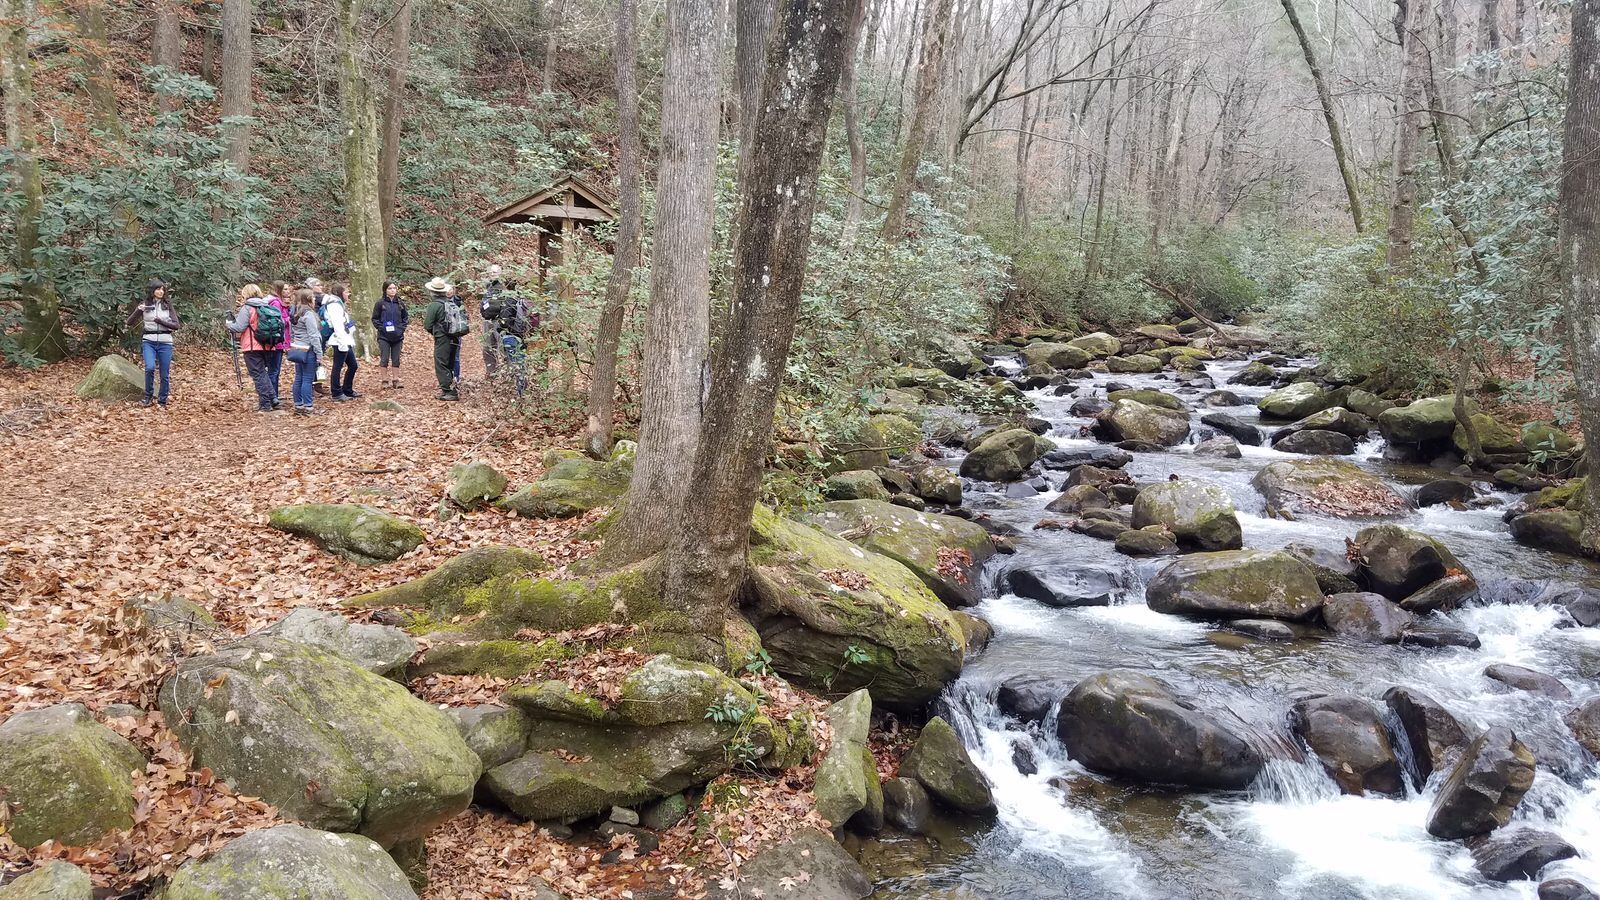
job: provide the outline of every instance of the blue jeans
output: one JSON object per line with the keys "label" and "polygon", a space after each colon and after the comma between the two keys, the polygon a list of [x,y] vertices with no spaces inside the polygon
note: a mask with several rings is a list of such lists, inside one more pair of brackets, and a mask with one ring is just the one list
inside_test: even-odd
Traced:
{"label": "blue jeans", "polygon": [[291,349],[288,356],[296,369],[292,389],[292,399],[297,408],[312,409],[314,393],[313,389],[317,368],[318,358],[316,354],[306,349]]}
{"label": "blue jeans", "polygon": [[271,402],[275,405],[280,401],[280,385],[282,364],[285,353],[281,350],[267,351],[266,361],[267,367],[266,375],[271,387]]}
{"label": "blue jeans", "polygon": [[520,398],[525,394],[527,386],[527,377],[523,341],[514,335],[502,335],[500,339],[504,353],[505,364],[513,373],[516,396]]}
{"label": "blue jeans", "polygon": [[173,344],[146,340],[142,344],[142,352],[145,375],[145,401],[149,402],[155,393],[155,382],[159,370],[159,403],[164,406],[168,403],[170,369],[173,352]]}

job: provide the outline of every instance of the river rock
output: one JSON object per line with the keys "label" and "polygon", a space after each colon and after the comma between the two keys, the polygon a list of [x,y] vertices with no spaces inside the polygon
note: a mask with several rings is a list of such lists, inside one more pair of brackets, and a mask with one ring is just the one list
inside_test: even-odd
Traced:
{"label": "river rock", "polygon": [[1460,839],[1487,833],[1506,824],[1534,780],[1535,757],[1510,729],[1497,725],[1478,736],[1450,769],[1431,806],[1426,825],[1429,834],[1446,839]]}
{"label": "river rock", "polygon": [[1291,725],[1294,733],[1303,739],[1344,793],[1358,795],[1370,793],[1397,795],[1404,791],[1402,770],[1385,725],[1376,710],[1363,700],[1347,696],[1326,696],[1299,701],[1291,708]]}
{"label": "river rock", "polygon": [[270,515],[270,523],[273,528],[310,539],[325,549],[363,565],[395,560],[425,542],[425,533],[411,523],[370,506],[359,504],[315,504],[283,506],[273,509]]}
{"label": "river rock", "polygon": [[1199,442],[1193,449],[1193,454],[1198,457],[1223,458],[1236,459],[1241,458],[1242,454],[1239,443],[1233,438],[1228,436],[1220,436]]}
{"label": "river rock", "polygon": [[1057,734],[1071,757],[1093,771],[1137,781],[1199,788],[1244,789],[1254,780],[1263,763],[1260,752],[1216,718],[1175,696],[1165,684],[1146,675],[1127,671],[1111,671],[1086,678],[1060,703]]}
{"label": "river rock", "polygon": [[66,862],[57,860],[43,863],[0,888],[0,900],[92,900],[95,896],[94,887],[88,875],[76,866]]}
{"label": "river rock", "polygon": [[730,877],[732,887],[725,887],[721,881],[708,883],[707,900],[747,900],[758,897],[774,898],[793,897],[797,900],[861,900],[873,893],[873,881],[861,866],[833,837],[818,829],[808,827],[757,853],[739,866],[737,874]]}
{"label": "river rock", "polygon": [[824,497],[830,500],[860,500],[887,501],[890,497],[890,493],[885,487],[881,478],[873,470],[850,470],[830,475],[824,482],[821,489]]}
{"label": "river rock", "polygon": [[1122,341],[1107,333],[1098,331],[1072,339],[1066,343],[1072,346],[1077,347],[1090,353],[1094,358],[1101,359],[1121,353],[1123,346]]}
{"label": "river rock", "polygon": [[1028,345],[1021,350],[1021,355],[1029,367],[1042,366],[1055,370],[1084,368],[1093,357],[1086,349],[1064,343],[1040,342]]}
{"label": "river rock", "polygon": [[[897,458],[912,451],[921,443],[923,436],[919,426],[903,416],[885,413],[870,416],[839,441],[828,458],[828,471],[837,471],[887,466],[892,458]],[[995,387],[1003,387],[1015,394],[1017,389],[1002,380]],[[942,379],[953,382],[941,373],[935,373]]]}
{"label": "river rock", "polygon": [[1224,413],[1209,413],[1201,416],[1201,423],[1212,427],[1226,434],[1242,444],[1257,446],[1261,444],[1261,435],[1259,429],[1255,426],[1245,422],[1232,415]]}
{"label": "river rock", "polygon": [[1502,663],[1488,666],[1484,671],[1484,676],[1519,690],[1539,694],[1558,700],[1568,700],[1572,697],[1570,690],[1558,678],[1524,667]]}
{"label": "river rock", "polygon": [[916,511],[873,500],[852,500],[827,503],[807,518],[809,522],[835,535],[849,539],[861,547],[894,559],[909,568],[942,600],[951,607],[965,607],[977,604],[978,596],[973,586],[977,573],[995,551],[987,531],[974,523],[951,516]]}
{"label": "river rock", "polygon": [[330,831],[360,832],[386,847],[426,835],[433,827],[466,809],[482,767],[445,713],[411,695],[404,688],[324,649],[277,638],[256,636],[213,654],[184,659],[160,689],[161,712],[198,766],[206,766],[241,792],[261,797],[289,816]]}
{"label": "river rock", "polygon": [[1291,543],[1282,548],[1312,570],[1322,592],[1328,595],[1359,592],[1360,586],[1356,583],[1357,567],[1344,553],[1307,544]]}
{"label": "river rock", "polygon": [[1377,477],[1344,460],[1321,457],[1273,462],[1259,470],[1251,482],[1266,500],[1269,511],[1294,515],[1313,513],[1345,518],[1390,515],[1397,514],[1407,507],[1406,501]]}
{"label": "river rock", "polygon": [[404,676],[406,665],[418,650],[417,642],[399,628],[383,625],[354,623],[337,613],[300,606],[280,620],[257,633],[264,637],[277,638],[317,647],[344,657],[367,670],[384,677],[399,680]]}
{"label": "river rock", "polygon": [[1428,621],[1420,620],[1404,632],[1400,643],[1404,646],[1414,646],[1432,649],[1455,647],[1470,649],[1477,649],[1481,647],[1481,639],[1475,634],[1465,630]]}
{"label": "river rock", "polygon": [[907,777],[897,777],[884,782],[883,789],[885,819],[891,825],[909,834],[918,834],[922,832],[932,815],[932,802],[926,789],[917,780]]}
{"label": "river rock", "polygon": [[1473,497],[1474,492],[1470,482],[1453,479],[1439,479],[1427,483],[1418,488],[1413,496],[1413,503],[1420,508],[1444,504],[1464,503]]}
{"label": "river rock", "polygon": [[1377,417],[1387,410],[1396,406],[1391,401],[1385,400],[1370,392],[1359,388],[1352,388],[1346,393],[1345,407],[1356,413],[1371,419],[1375,427]]}
{"label": "river rock", "polygon": [[1171,446],[1182,442],[1190,433],[1190,422],[1187,413],[1145,404],[1130,399],[1117,402],[1096,418],[1095,429],[1106,439],[1113,442],[1135,441],[1160,447]]}
{"label": "river rock", "polygon": [[[1480,443],[1480,447],[1485,454],[1496,457],[1525,457],[1527,453],[1522,440],[1522,432],[1518,427],[1504,423],[1486,414],[1473,412],[1469,417]],[[1452,431],[1451,438],[1456,450],[1465,456],[1470,446],[1466,431],[1458,422]]]}
{"label": "river rock", "polygon": [[1470,574],[1457,572],[1440,579],[1422,588],[1400,601],[1402,608],[1418,614],[1434,611],[1453,611],[1466,599],[1475,595],[1477,590],[1477,583]]}
{"label": "river rock", "polygon": [[1025,429],[1012,428],[988,436],[963,459],[960,468],[961,475],[981,481],[1004,482],[1016,480],[1045,453],[1055,448],[1054,443]]}
{"label": "river rock", "polygon": [[1049,451],[1041,460],[1041,465],[1049,469],[1070,469],[1085,465],[1093,465],[1103,469],[1119,469],[1133,461],[1133,454],[1115,447],[1096,446],[1087,448],[1062,448]]}
{"label": "river rock", "polygon": [[1282,420],[1298,420],[1334,405],[1332,398],[1320,388],[1309,382],[1299,382],[1271,392],[1256,402],[1262,415]]}
{"label": "river rock", "polygon": [[505,476],[486,462],[474,461],[469,463],[456,464],[451,467],[446,488],[446,496],[449,501],[462,509],[473,510],[498,499],[505,494],[508,482]]}
{"label": "river rock", "polygon": [[1116,374],[1147,374],[1160,371],[1162,364],[1159,358],[1145,354],[1132,354],[1125,356],[1116,356],[1108,357],[1105,361],[1107,371]]}
{"label": "river rock", "polygon": [[136,400],[144,397],[144,372],[140,366],[118,354],[108,354],[97,359],[88,374],[76,389],[75,393],[78,398],[105,401]]}
{"label": "river rock", "polygon": [[1156,557],[1177,555],[1181,552],[1176,540],[1170,531],[1160,525],[1153,525],[1140,529],[1130,529],[1120,532],[1114,540],[1114,549],[1118,552],[1131,557]]}
{"label": "river rock", "polygon": [[996,705],[1003,713],[1026,723],[1043,722],[1057,706],[1068,691],[1068,686],[1052,679],[1033,675],[1020,675],[1008,679],[999,685],[996,695]]}
{"label": "river rock", "polygon": [[1226,623],[1229,631],[1264,641],[1283,643],[1293,642],[1297,636],[1294,628],[1281,621],[1270,619],[1237,619]]}
{"label": "river rock", "polygon": [[1128,589],[1128,575],[1122,568],[1107,564],[1045,564],[1031,563],[1023,567],[1011,568],[1000,577],[1001,589],[1055,607],[1107,606]]}
{"label": "river rock", "polygon": [[1600,896],[1596,894],[1581,883],[1573,879],[1565,878],[1546,880],[1539,885],[1537,894],[1538,900],[1600,900]]}
{"label": "river rock", "polygon": [[965,378],[985,370],[984,361],[973,353],[972,345],[964,338],[948,332],[936,332],[925,339],[917,354],[918,361],[957,379]]}
{"label": "river rock", "polygon": [[612,458],[604,461],[594,460],[573,451],[550,451],[544,458],[546,470],[538,479],[499,501],[498,505],[526,518],[571,518],[597,508],[611,506],[626,493],[632,474],[632,457],[614,450]]}
{"label": "river rock", "polygon": [[1077,486],[1093,486],[1101,488],[1111,484],[1131,484],[1132,478],[1125,472],[1118,469],[1110,469],[1092,465],[1083,465],[1072,468],[1060,487],[1064,491]]}
{"label": "river rock", "polygon": [[987,779],[973,761],[954,729],[942,718],[936,716],[927,722],[911,750],[901,761],[899,771],[902,776],[916,779],[940,802],[956,811],[973,815],[992,813],[995,809],[992,793]]}
{"label": "river rock", "polygon": [[1215,390],[1201,398],[1201,405],[1209,407],[1235,407],[1244,405],[1245,401],[1233,392],[1225,390]]}
{"label": "river rock", "polygon": [[1151,525],[1161,525],[1171,532],[1180,547],[1208,551],[1233,550],[1242,548],[1242,531],[1233,502],[1222,488],[1214,484],[1196,479],[1158,482],[1140,491],[1133,505],[1132,527],[1138,529]]}
{"label": "river rock", "polygon": [[1326,598],[1321,612],[1329,630],[1348,639],[1371,643],[1395,644],[1400,642],[1405,632],[1415,622],[1415,616],[1381,595],[1367,592],[1339,593]]}
{"label": "river rock", "polygon": [[1600,696],[1571,709],[1564,715],[1564,721],[1577,741],[1594,757],[1600,758]]}
{"label": "river rock", "polygon": [[1187,407],[1182,400],[1175,396],[1158,390],[1128,388],[1108,392],[1107,399],[1114,403],[1123,400],[1130,400],[1162,408],[1179,411],[1186,411]]}
{"label": "river rock", "polygon": [[925,500],[949,507],[961,506],[963,489],[961,479],[955,472],[940,465],[927,465],[912,471],[910,476],[915,494]]}
{"label": "river rock", "polygon": [[1096,417],[1111,409],[1113,405],[1107,400],[1096,397],[1084,397],[1074,402],[1069,410],[1072,415],[1083,417]]}
{"label": "river rock", "polygon": [[1353,412],[1343,407],[1332,407],[1311,414],[1280,430],[1276,436],[1285,436],[1302,431],[1314,430],[1335,432],[1357,440],[1365,437],[1375,424],[1367,417]]}
{"label": "river rock", "polygon": [[401,869],[383,848],[368,838],[353,834],[337,834],[291,825],[282,825],[238,836],[208,858],[181,865],[161,895],[162,900],[237,900],[241,898],[295,897],[301,900],[414,900],[417,895]]}
{"label": "river rock", "polygon": [[1079,484],[1065,488],[1060,496],[1049,502],[1046,506],[1047,511],[1055,513],[1075,513],[1090,509],[1103,509],[1112,506],[1112,501],[1098,487],[1088,484]]}
{"label": "river rock", "polygon": [[72,846],[85,846],[111,831],[133,827],[135,802],[132,773],[145,769],[145,759],[134,745],[97,721],[84,705],[73,703],[15,713],[0,725],[0,782],[10,813],[4,834],[25,850],[53,840]]}
{"label": "river rock", "polygon": [[1384,700],[1398,722],[1401,734],[1408,743],[1421,780],[1425,782],[1436,771],[1447,771],[1470,741],[1468,732],[1450,712],[1428,695],[1414,688],[1397,686],[1385,691]]}
{"label": "river rock", "polygon": [[883,820],[883,794],[873,757],[867,745],[872,705],[872,699],[866,689],[860,689],[829,707],[827,717],[833,732],[833,740],[817,769],[815,789],[818,813],[837,829],[849,824],[860,830],[871,832],[881,828]]}
{"label": "river rock", "polygon": [[1250,363],[1229,379],[1227,383],[1248,386],[1268,386],[1277,382],[1278,374],[1274,368],[1259,361],[1255,361]]}
{"label": "river rock", "polygon": [[1475,866],[1483,876],[1493,881],[1507,882],[1515,880],[1537,879],[1541,871],[1550,863],[1577,856],[1577,850],[1555,833],[1527,828],[1520,828],[1486,836],[1471,842],[1470,847]]}
{"label": "river rock", "polygon": [[1323,456],[1336,456],[1349,455],[1355,453],[1355,443],[1351,438],[1338,432],[1318,430],[1300,430],[1276,440],[1272,445],[1273,449],[1281,452]]}
{"label": "river rock", "polygon": [[1280,551],[1236,550],[1191,554],[1169,564],[1150,581],[1146,589],[1147,605],[1158,612],[1213,619],[1266,618],[1302,621],[1316,614],[1324,600],[1311,571],[1288,553]]}
{"label": "river rock", "polygon": [[1357,534],[1352,551],[1359,560],[1361,578],[1370,589],[1393,600],[1401,601],[1448,575],[1465,574],[1470,577],[1464,566],[1444,544],[1431,536],[1396,525],[1378,525],[1365,528]]}
{"label": "river rock", "polygon": [[1510,521],[1510,532],[1513,539],[1520,544],[1575,556],[1583,555],[1581,540],[1582,525],[1580,512],[1568,509],[1538,510],[1517,516]]}
{"label": "river rock", "polygon": [[1454,411],[1454,397],[1442,396],[1417,400],[1406,406],[1392,408],[1382,412],[1377,418],[1378,429],[1385,439],[1391,443],[1416,445],[1449,440],[1456,426]]}

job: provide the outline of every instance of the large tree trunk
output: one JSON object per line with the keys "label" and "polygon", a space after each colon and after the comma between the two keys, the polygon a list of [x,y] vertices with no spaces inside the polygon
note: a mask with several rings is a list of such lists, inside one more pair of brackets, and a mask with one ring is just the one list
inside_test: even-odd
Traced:
{"label": "large tree trunk", "polygon": [[1578,407],[1588,459],[1588,474],[1584,494],[1581,543],[1589,555],[1600,555],[1600,449],[1600,378],[1600,0],[1574,0],[1559,210],[1559,243],[1563,273],[1563,294],[1569,331],[1568,352],[1579,399]]}
{"label": "large tree trunk", "polygon": [[541,90],[546,93],[553,92],[553,67],[558,35],[564,16],[565,0],[554,0],[551,8],[550,19],[547,25],[542,57]]}
{"label": "large tree trunk", "polygon": [[400,6],[392,22],[391,63],[383,107],[381,156],[380,163],[380,210],[386,250],[394,246],[393,222],[398,189],[400,142],[404,112],[404,93],[409,62],[410,36],[413,15],[411,0],[400,0]]}
{"label": "large tree trunk", "polygon": [[839,86],[847,144],[850,158],[849,196],[847,200],[841,243],[847,246],[853,243],[856,233],[865,214],[865,198],[867,171],[866,149],[860,118],[859,74],[865,63],[864,53],[857,46],[861,38],[862,14],[864,6],[858,5],[851,21],[845,65]]}
{"label": "large tree trunk", "polygon": [[[222,0],[221,24],[223,49],[222,58],[221,113],[223,118],[252,116],[251,80],[252,68],[252,0]],[[226,148],[225,157],[241,174],[249,174],[251,129],[245,124],[225,126]]]}
{"label": "large tree trunk", "polygon": [[682,612],[684,625],[709,660],[723,662],[723,635],[726,612],[746,576],[750,522],[770,444],[776,404],[799,311],[815,204],[818,172],[832,104],[847,49],[848,20],[859,0],[788,0],[768,59],[765,103],[757,126],[755,159],[741,197],[734,265],[734,294],[728,340],[719,344],[712,366],[713,377],[691,479],[697,500],[693,515],[685,515],[674,530],[667,554],[664,595]]}
{"label": "large tree trunk", "polygon": [[591,375],[586,443],[589,454],[603,459],[611,450],[618,346],[639,257],[642,226],[640,167],[639,108],[637,86],[637,0],[618,0],[615,34],[615,80],[618,102],[619,148],[618,152],[619,218],[612,269],[597,331],[595,357]]}
{"label": "large tree trunk", "polygon": [[340,91],[345,136],[343,141],[347,254],[350,277],[351,312],[357,325],[358,350],[364,353],[373,345],[371,311],[382,286],[386,262],[385,241],[379,197],[379,141],[375,97],[362,58],[359,30],[364,0],[338,0],[338,28]]}
{"label": "large tree trunk", "polygon": [[899,241],[905,234],[907,206],[917,181],[917,173],[933,124],[934,100],[945,71],[944,60],[953,0],[930,0],[932,5],[923,26],[921,55],[919,60],[910,123],[899,163],[882,232],[883,241],[891,246]]}
{"label": "large tree trunk", "polygon": [[[155,0],[155,17],[152,42],[152,64],[176,72],[181,70],[183,50],[183,36],[180,0]],[[171,95],[162,95],[159,102],[161,111],[169,112],[178,109],[181,99]]]}
{"label": "large tree trunk", "polygon": [[1356,231],[1364,231],[1363,210],[1356,178],[1332,96],[1310,39],[1301,23],[1292,0],[1280,0],[1298,41],[1317,93],[1323,116],[1329,132],[1330,142],[1346,193],[1351,217]]}
{"label": "large tree trunk", "polygon": [[106,57],[110,50],[106,29],[104,0],[79,0],[72,9],[75,28],[78,32],[86,93],[90,101],[94,129],[115,141],[121,141],[124,135],[120,117],[114,77],[107,66]]}
{"label": "large tree trunk", "polygon": [[1429,0],[1400,0],[1404,5],[1399,31],[1402,42],[1402,70],[1397,112],[1398,120],[1395,140],[1391,203],[1387,233],[1387,263],[1390,268],[1402,267],[1411,256],[1419,189],[1418,180],[1419,148],[1429,121],[1426,100],[1428,53],[1425,33],[1430,17]]}
{"label": "large tree trunk", "polygon": [[51,282],[35,269],[35,254],[39,247],[39,229],[43,206],[42,180],[36,154],[29,35],[33,10],[27,0],[0,0],[0,90],[4,95],[6,146],[13,157],[6,168],[22,202],[17,206],[13,223],[13,269],[24,276],[18,291],[22,299],[23,327],[19,337],[22,349],[41,361],[52,362],[66,357],[67,344],[60,317],[58,296]]}
{"label": "large tree trunk", "polygon": [[654,234],[652,243],[651,298],[646,324],[639,441],[632,481],[620,517],[609,531],[603,553],[605,561],[618,564],[651,556],[663,548],[669,534],[682,525],[681,509],[699,433],[710,325],[710,256],[714,230],[716,163],[721,83],[719,72],[722,0],[668,0]]}
{"label": "large tree trunk", "polygon": [[736,33],[736,81],[738,93],[740,134],[738,161],[738,184],[742,185],[745,176],[751,164],[751,148],[761,103],[767,42],[773,27],[776,0],[735,0],[737,8]]}

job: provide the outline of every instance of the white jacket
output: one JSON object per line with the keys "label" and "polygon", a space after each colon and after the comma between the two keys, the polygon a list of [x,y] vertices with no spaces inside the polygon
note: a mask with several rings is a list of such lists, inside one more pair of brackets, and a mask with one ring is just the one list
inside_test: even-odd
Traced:
{"label": "white jacket", "polygon": [[327,344],[334,348],[347,351],[353,350],[355,345],[355,333],[344,302],[336,298],[330,298],[325,307],[325,317],[332,332]]}

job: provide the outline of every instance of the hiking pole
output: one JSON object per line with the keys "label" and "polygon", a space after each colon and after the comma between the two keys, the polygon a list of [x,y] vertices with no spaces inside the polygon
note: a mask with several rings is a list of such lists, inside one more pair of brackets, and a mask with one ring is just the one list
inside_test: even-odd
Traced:
{"label": "hiking pole", "polygon": [[229,343],[234,371],[236,378],[236,387],[243,392],[244,388],[240,365],[239,348],[238,338],[229,333]]}

